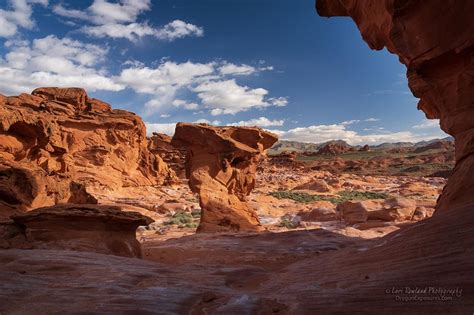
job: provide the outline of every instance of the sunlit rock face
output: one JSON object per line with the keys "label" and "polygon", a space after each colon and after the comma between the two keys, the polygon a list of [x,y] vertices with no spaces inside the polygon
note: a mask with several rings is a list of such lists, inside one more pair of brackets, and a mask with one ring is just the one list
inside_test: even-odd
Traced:
{"label": "sunlit rock face", "polygon": [[94,191],[107,191],[126,186],[138,186],[164,184],[173,178],[174,174],[157,154],[150,152],[144,123],[141,118],[134,114],[123,110],[112,110],[109,104],[89,97],[84,89],[76,88],[39,88],[28,94],[22,94],[18,96],[0,96],[0,218],[12,213],[60,203],[96,203],[95,199],[90,193]]}
{"label": "sunlit rock face", "polygon": [[453,173],[438,202],[437,211],[445,211],[474,203],[474,178],[471,173],[474,168],[474,75],[474,1],[466,0],[435,0],[431,1],[411,0],[317,0],[316,7],[320,16],[349,16],[355,21],[364,39],[372,49],[380,50],[385,47],[391,52],[398,55],[401,62],[407,66],[407,74],[410,88],[414,95],[419,98],[418,108],[424,111],[429,119],[440,119],[441,129],[455,137],[456,149],[456,165]]}
{"label": "sunlit rock face", "polygon": [[255,212],[245,201],[245,197],[251,192],[255,185],[255,175],[258,161],[266,149],[270,148],[277,140],[277,136],[258,128],[240,127],[215,127],[203,124],[196,124],[178,123],[172,142],[176,147],[183,147],[187,148],[186,167],[186,172],[191,190],[199,195],[202,212],[198,232],[259,231],[264,230]]}

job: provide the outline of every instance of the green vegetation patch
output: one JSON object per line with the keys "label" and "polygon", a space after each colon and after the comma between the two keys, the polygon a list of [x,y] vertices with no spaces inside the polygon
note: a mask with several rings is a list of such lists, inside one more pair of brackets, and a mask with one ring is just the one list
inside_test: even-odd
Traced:
{"label": "green vegetation patch", "polygon": [[342,203],[346,201],[359,200],[380,199],[386,199],[390,197],[388,194],[384,193],[375,192],[355,191],[341,191],[337,193],[339,199],[337,203]]}
{"label": "green vegetation patch", "polygon": [[336,194],[336,196],[314,195],[302,192],[282,191],[270,192],[269,195],[279,199],[288,199],[293,200],[297,202],[303,203],[307,203],[317,201],[328,201],[334,204],[339,204],[348,201],[356,200],[381,199],[385,199],[389,198],[389,194],[374,192],[352,191],[341,191]]}
{"label": "green vegetation patch", "polygon": [[[180,228],[195,228],[199,225],[193,220],[196,218],[196,213],[180,212],[178,212],[171,216],[169,220],[164,222],[163,224],[166,225],[177,225],[179,229]],[[199,210],[199,214],[200,216],[200,212]]]}
{"label": "green vegetation patch", "polygon": [[288,218],[283,218],[280,223],[279,226],[282,227],[289,229],[293,229],[297,228],[298,225],[294,223]]}

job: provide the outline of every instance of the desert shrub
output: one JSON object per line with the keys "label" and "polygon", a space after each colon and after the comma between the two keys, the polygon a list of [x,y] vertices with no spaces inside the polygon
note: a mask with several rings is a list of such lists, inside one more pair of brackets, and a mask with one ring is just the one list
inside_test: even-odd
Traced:
{"label": "desert shrub", "polygon": [[198,227],[198,223],[192,222],[194,223],[189,223],[184,226],[184,227],[189,228],[196,228]]}
{"label": "desert shrub", "polygon": [[200,218],[201,214],[201,209],[193,209],[191,212],[192,217],[195,218]]}
{"label": "desert shrub", "polygon": [[178,225],[178,227],[184,227],[188,224],[194,223],[193,222],[193,217],[191,213],[185,212],[177,212],[171,216],[169,220],[164,222],[163,224],[166,225]]}
{"label": "desert shrub", "polygon": [[275,191],[277,192],[272,192],[268,194],[278,199],[288,199],[293,200],[297,202],[304,203],[323,200],[327,200],[327,196],[313,195],[306,193],[301,192],[283,191]]}
{"label": "desert shrub", "polygon": [[281,219],[279,226],[282,227],[289,229],[295,229],[298,225],[299,224],[295,224],[290,218],[285,218],[287,217]]}
{"label": "desert shrub", "polygon": [[341,191],[337,193],[339,197],[337,203],[342,203],[346,201],[359,200],[380,199],[386,199],[390,197],[388,194],[384,193],[375,192],[355,191]]}
{"label": "desert shrub", "polygon": [[309,194],[301,192],[283,191],[270,192],[269,195],[279,199],[288,199],[296,201],[296,202],[305,203],[317,201],[328,201],[334,204],[339,204],[348,201],[357,200],[380,199],[385,199],[389,198],[389,194],[374,192],[352,191],[342,191],[338,192],[336,196],[314,195]]}

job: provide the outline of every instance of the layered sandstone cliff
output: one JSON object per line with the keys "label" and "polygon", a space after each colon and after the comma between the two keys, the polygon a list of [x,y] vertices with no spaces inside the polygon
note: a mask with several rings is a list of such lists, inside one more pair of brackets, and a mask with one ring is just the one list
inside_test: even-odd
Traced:
{"label": "layered sandstone cliff", "polygon": [[186,165],[186,174],[189,179],[189,184],[192,191],[199,194],[201,210],[201,221],[197,232],[253,231],[259,231],[264,230],[255,212],[245,201],[245,197],[251,192],[255,185],[255,175],[258,161],[266,149],[270,148],[277,140],[277,136],[258,128],[242,127],[215,127],[203,124],[196,124],[178,123],[172,142],[176,147],[183,147],[187,148]]}
{"label": "layered sandstone cliff", "polygon": [[96,203],[95,198],[90,194],[96,191],[112,190],[126,186],[137,186],[163,184],[173,178],[173,173],[158,155],[150,152],[144,123],[138,115],[122,110],[112,110],[109,104],[89,97],[82,88],[39,88],[28,94],[10,97],[0,96],[0,112],[2,118],[0,122],[0,218],[16,212],[59,203]]}
{"label": "layered sandstone cliff", "polygon": [[473,19],[474,2],[463,0],[435,0],[431,1],[411,0],[318,0],[316,4],[318,13],[322,16],[351,16],[356,23],[364,39],[372,49],[380,50],[385,47],[391,52],[399,56],[400,61],[407,66],[407,74],[410,88],[415,96],[419,98],[418,108],[425,112],[429,119],[440,119],[441,129],[455,137],[456,155],[456,166],[439,200],[437,209],[443,211],[474,204],[474,178],[471,174],[474,167],[474,27]]}

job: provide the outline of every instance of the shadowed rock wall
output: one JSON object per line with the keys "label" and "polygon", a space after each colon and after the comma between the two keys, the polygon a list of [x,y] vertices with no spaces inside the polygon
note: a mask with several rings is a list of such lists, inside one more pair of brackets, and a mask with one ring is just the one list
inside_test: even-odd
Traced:
{"label": "shadowed rock wall", "polygon": [[391,52],[399,56],[400,62],[406,65],[409,86],[414,95],[420,99],[418,106],[430,119],[440,119],[441,128],[455,138],[456,156],[456,166],[438,202],[437,212],[474,204],[474,178],[472,174],[474,167],[474,1],[467,0],[318,0],[315,5],[320,16],[349,16],[355,21],[364,39],[372,49],[380,50],[385,47]]}

